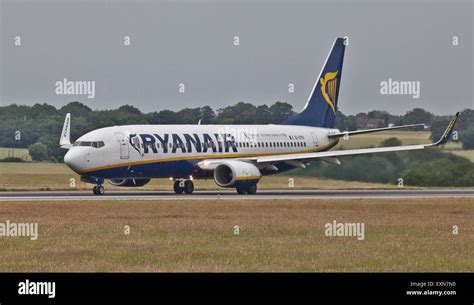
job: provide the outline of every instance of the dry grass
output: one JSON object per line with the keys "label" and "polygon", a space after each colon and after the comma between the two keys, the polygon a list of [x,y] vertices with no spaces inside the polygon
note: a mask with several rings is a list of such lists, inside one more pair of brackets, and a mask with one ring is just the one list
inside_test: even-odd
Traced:
{"label": "dry grass", "polygon": [[27,148],[8,148],[0,147],[0,159],[3,159],[9,157],[13,157],[20,158],[26,161],[31,161],[31,157]]}
{"label": "dry grass", "polygon": [[451,152],[456,155],[459,156],[469,159],[472,162],[474,162],[474,150],[452,150]]}
{"label": "dry grass", "polygon": [[[0,163],[0,191],[50,190],[89,190],[93,187],[89,184],[80,182],[80,177],[72,172],[66,165],[55,163]],[[290,189],[289,180],[292,177],[294,185],[291,189],[385,189],[396,188],[396,185],[374,183],[354,182],[321,179],[309,177],[290,176],[291,172],[284,175],[279,175],[264,177],[259,184],[259,189]],[[154,179],[144,187],[134,188],[134,190],[172,190],[173,186],[173,182],[168,179]],[[221,189],[215,184],[213,180],[195,180],[195,186],[196,190],[208,190]],[[115,187],[107,183],[105,188],[112,190],[130,190],[130,188],[125,188]],[[74,179],[75,183],[73,188],[70,184],[71,180],[69,179]]]}
{"label": "dry grass", "polygon": [[384,131],[386,132],[381,132],[366,134],[358,136],[353,136],[346,140],[341,139],[339,143],[335,148],[336,149],[343,147],[344,149],[348,149],[363,148],[373,146],[378,147],[382,141],[386,139],[391,137],[395,137],[402,141],[403,145],[421,144],[430,142],[429,138],[431,133],[427,131]]}
{"label": "dry grass", "polygon": [[[218,271],[423,271],[474,271],[474,198],[414,199],[331,200],[213,201],[143,201],[3,202],[0,206],[0,221],[39,222],[39,238],[35,242],[25,238],[1,237],[0,271]],[[365,240],[359,241],[352,237],[324,237],[324,224],[334,220],[341,222],[365,222]],[[459,226],[459,235],[452,235],[453,224]],[[240,235],[233,235],[234,225],[240,226]],[[123,228],[130,225],[131,235],[125,235]]]}

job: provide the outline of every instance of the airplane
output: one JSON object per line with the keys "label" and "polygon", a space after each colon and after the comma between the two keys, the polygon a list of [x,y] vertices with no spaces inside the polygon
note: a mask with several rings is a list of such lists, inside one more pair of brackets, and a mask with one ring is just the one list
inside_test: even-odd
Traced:
{"label": "airplane", "polygon": [[94,184],[93,191],[94,195],[103,195],[105,191],[103,184],[106,179],[114,186],[127,187],[138,187],[146,185],[153,178],[169,178],[174,181],[174,193],[179,194],[189,194],[194,192],[193,179],[213,179],[218,186],[226,188],[235,188],[238,194],[256,194],[258,181],[264,176],[280,173],[294,169],[307,167],[312,160],[321,160],[335,164],[340,164],[339,157],[366,154],[427,149],[445,144],[450,136],[459,116],[459,111],[452,119],[440,139],[435,143],[401,146],[330,151],[339,142],[340,138],[375,132],[420,126],[425,124],[416,124],[352,131],[341,131],[335,128],[335,124],[345,48],[344,38],[336,38],[302,111],[278,124],[260,125],[205,125],[201,124],[193,125],[137,125],[115,126],[98,129],[85,134],[71,144],[70,139],[71,114],[66,115],[59,145],[68,150],[63,161],[75,172],[81,175],[81,181]]}

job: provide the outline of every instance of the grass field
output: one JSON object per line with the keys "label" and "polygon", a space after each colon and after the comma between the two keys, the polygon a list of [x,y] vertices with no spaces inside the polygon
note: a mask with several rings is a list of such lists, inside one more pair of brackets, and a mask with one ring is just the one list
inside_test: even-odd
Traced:
{"label": "grass field", "polygon": [[[93,187],[89,184],[80,182],[80,177],[69,169],[65,164],[53,163],[0,163],[0,191],[44,190],[89,190]],[[288,174],[264,177],[257,186],[261,189],[382,189],[396,188],[396,185],[372,183],[331,180],[308,177],[292,176]],[[135,188],[137,190],[173,190],[173,182],[168,179],[153,179],[150,183],[143,187]],[[222,189],[212,180],[194,180],[196,190]],[[106,189],[125,190],[130,190],[130,188],[115,187],[107,183],[105,185]],[[293,187],[290,188],[289,179],[293,179]],[[74,179],[74,186],[71,186],[71,179]]]}
{"label": "grass field", "polygon": [[20,158],[26,161],[31,161],[31,157],[29,154],[28,149],[24,148],[6,148],[0,147],[0,159],[3,159],[9,157],[13,157]]}
{"label": "grass field", "polygon": [[378,147],[383,140],[391,137],[395,137],[402,141],[403,145],[419,144],[426,143],[430,143],[430,132],[422,131],[386,131],[384,132],[380,132],[360,135],[358,136],[350,136],[347,140],[343,139],[340,140],[339,144],[335,147],[336,149],[342,147],[345,149],[365,148],[372,146]]}
{"label": "grass field", "polygon": [[[254,200],[242,201],[232,200],[194,201],[129,201],[15,202],[3,202],[0,206],[0,222],[37,222],[39,227],[39,239],[32,241],[26,237],[1,237],[0,260],[0,272],[25,271],[70,271],[75,272],[98,271],[212,271],[314,271],[335,272],[376,271],[441,272],[474,271],[474,199],[470,198],[442,199],[411,199],[399,200],[375,199],[353,200]],[[324,224],[333,222],[363,222],[365,226],[365,240],[358,241],[355,237],[325,237]],[[453,225],[459,226],[459,234],[453,235]],[[234,235],[235,225],[239,226],[240,235]],[[130,235],[124,233],[125,225],[130,227]]]}

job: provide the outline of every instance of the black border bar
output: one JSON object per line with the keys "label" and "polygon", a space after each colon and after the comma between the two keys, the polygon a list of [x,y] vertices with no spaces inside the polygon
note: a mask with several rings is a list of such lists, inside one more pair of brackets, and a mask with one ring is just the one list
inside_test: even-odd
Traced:
{"label": "black border bar", "polygon": [[[0,278],[0,304],[8,304],[2,300],[18,300],[27,299],[45,301],[57,301],[80,297],[89,299],[118,298],[194,297],[205,296],[223,297],[228,296],[261,297],[322,297],[326,298],[355,297],[388,297],[418,300],[443,301],[453,304],[454,299],[464,298],[470,304],[474,304],[474,273],[468,273],[1,273]],[[19,284],[27,279],[31,282],[55,282],[56,298],[50,299],[45,295],[26,296],[18,294]],[[455,295],[429,296],[431,295],[408,296],[406,291],[419,290],[455,291]]]}

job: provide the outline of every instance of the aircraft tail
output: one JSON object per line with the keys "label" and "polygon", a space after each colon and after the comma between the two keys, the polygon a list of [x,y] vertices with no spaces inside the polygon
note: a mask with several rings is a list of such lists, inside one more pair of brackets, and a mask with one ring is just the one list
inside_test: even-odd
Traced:
{"label": "aircraft tail", "polygon": [[332,128],[335,126],[335,121],[337,110],[337,105],[342,73],[343,62],[345,49],[344,38],[337,38],[334,43],[321,72],[316,82],[305,106],[301,112],[281,123],[283,125],[300,125],[317,127]]}

